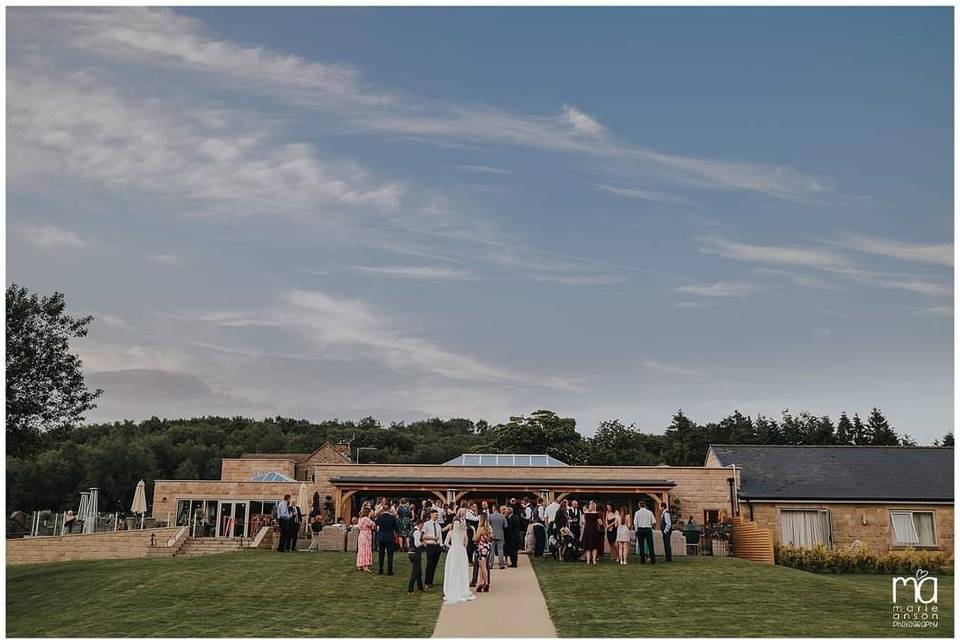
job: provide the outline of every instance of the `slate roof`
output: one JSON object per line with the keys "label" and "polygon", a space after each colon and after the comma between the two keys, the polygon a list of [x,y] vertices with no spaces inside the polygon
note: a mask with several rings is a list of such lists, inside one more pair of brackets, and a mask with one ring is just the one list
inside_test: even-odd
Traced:
{"label": "slate roof", "polygon": [[741,468],[740,497],[758,499],[907,501],[920,502],[952,502],[954,494],[953,466],[954,448],[923,447],[823,446],[718,445],[710,445],[722,466],[734,464]]}

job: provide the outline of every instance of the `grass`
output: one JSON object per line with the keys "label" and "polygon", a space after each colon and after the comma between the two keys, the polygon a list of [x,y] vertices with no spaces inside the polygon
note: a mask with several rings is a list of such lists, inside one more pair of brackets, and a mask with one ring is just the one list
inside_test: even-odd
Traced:
{"label": "grass", "polygon": [[7,635],[16,637],[71,636],[136,636],[189,637],[201,636],[336,637],[353,636],[425,637],[432,634],[442,602],[442,588],[409,597],[406,593],[409,565],[405,553],[395,556],[397,571],[393,577],[357,573],[354,553],[278,553],[266,551],[244,551],[192,558],[85,561],[7,567]]}
{"label": "grass", "polygon": [[677,558],[671,564],[640,565],[634,557],[629,566],[619,566],[607,561],[596,566],[540,560],[533,563],[557,632],[564,637],[603,636],[700,636],[719,637],[756,636],[953,637],[953,576],[939,576],[939,627],[935,629],[901,629],[892,627],[891,576],[815,574],[778,566],[767,566],[736,558]]}

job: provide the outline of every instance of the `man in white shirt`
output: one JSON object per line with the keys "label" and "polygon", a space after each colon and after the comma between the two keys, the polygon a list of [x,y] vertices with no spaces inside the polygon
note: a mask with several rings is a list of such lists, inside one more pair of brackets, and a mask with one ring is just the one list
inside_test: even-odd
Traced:
{"label": "man in white shirt", "polygon": [[430,513],[430,520],[424,523],[422,533],[422,540],[425,547],[427,558],[426,570],[424,578],[424,586],[428,589],[432,588],[436,569],[441,554],[442,536],[442,526],[438,520],[438,512],[433,510]]}
{"label": "man in white shirt", "polygon": [[667,503],[661,503],[661,529],[663,538],[665,557],[665,562],[672,562],[672,551],[670,542],[672,530],[672,519]]}
{"label": "man in white shirt", "polygon": [[641,564],[645,564],[645,548],[648,543],[649,546],[651,564],[655,564],[655,558],[653,538],[653,528],[656,523],[656,519],[653,513],[647,507],[643,502],[640,507],[636,512],[634,518],[634,526],[636,531],[637,543]]}
{"label": "man in white shirt", "polygon": [[408,594],[414,593],[415,585],[420,592],[424,591],[421,560],[423,544],[422,541],[422,530],[423,524],[418,521],[415,526],[412,533],[408,554],[411,564],[411,573],[408,585]]}
{"label": "man in white shirt", "polygon": [[551,503],[546,507],[545,511],[546,521],[548,525],[552,526],[556,517],[556,515],[560,508],[560,503],[555,496]]}
{"label": "man in white shirt", "polygon": [[276,510],[279,533],[279,540],[277,548],[277,552],[283,552],[287,550],[290,533],[290,517],[288,504],[290,499],[290,494],[286,494],[283,498],[277,505]]}

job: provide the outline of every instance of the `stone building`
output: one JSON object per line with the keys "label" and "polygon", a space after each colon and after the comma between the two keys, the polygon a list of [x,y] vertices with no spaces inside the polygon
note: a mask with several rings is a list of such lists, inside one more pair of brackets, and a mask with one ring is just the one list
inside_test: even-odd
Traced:
{"label": "stone building", "polygon": [[596,500],[634,509],[642,500],[659,512],[661,502],[680,509],[684,521],[692,516],[697,524],[721,520],[736,510],[733,469],[720,467],[624,466],[569,466],[546,455],[516,455],[464,454],[443,464],[358,464],[351,461],[349,445],[326,444],[312,453],[247,454],[222,460],[220,480],[156,480],[154,489],[152,510],[156,518],[183,524],[201,522],[210,536],[251,537],[261,520],[284,494],[307,496],[309,504],[300,508],[307,514],[318,504],[328,519],[342,518],[348,522],[364,500],[381,496],[437,499],[454,503],[464,499],[493,499],[502,505],[506,498],[528,496],[532,498]]}
{"label": "stone building", "polygon": [[782,544],[809,547],[819,544],[839,549],[858,542],[873,550],[883,552],[911,547],[921,549],[952,551],[954,534],[953,517],[953,448],[918,447],[712,445],[706,457],[705,467],[723,469],[736,468],[738,497],[741,516],[773,532],[774,539]]}

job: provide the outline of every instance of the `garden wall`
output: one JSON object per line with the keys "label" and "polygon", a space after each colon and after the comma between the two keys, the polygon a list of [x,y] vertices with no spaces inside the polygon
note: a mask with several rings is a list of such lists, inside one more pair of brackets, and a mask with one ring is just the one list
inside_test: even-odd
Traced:
{"label": "garden wall", "polygon": [[[138,558],[154,555],[172,555],[176,547],[166,547],[167,540],[174,535],[176,529],[166,528],[142,530],[29,538],[6,539],[6,564],[24,564],[74,560],[115,559]],[[150,547],[151,535],[155,535],[156,547]]]}

